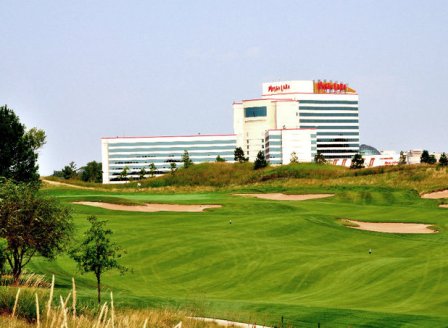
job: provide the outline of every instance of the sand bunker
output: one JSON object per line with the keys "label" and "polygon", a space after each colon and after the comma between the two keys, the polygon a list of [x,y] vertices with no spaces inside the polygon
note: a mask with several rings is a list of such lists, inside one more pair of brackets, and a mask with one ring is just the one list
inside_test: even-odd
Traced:
{"label": "sand bunker", "polygon": [[345,222],[353,225],[347,225],[351,228],[355,229],[371,231],[387,233],[394,233],[417,234],[425,234],[436,233],[438,232],[430,228],[432,225],[428,224],[408,223],[383,223],[367,222],[352,220],[345,220]]}
{"label": "sand bunker", "polygon": [[440,191],[424,194],[421,196],[422,198],[431,199],[437,199],[448,198],[448,190],[442,190],[444,191]]}
{"label": "sand bunker", "polygon": [[442,204],[438,207],[444,208],[448,208],[448,204]]}
{"label": "sand bunker", "polygon": [[126,205],[115,204],[99,202],[93,202],[84,201],[80,202],[73,202],[74,204],[78,204],[90,206],[100,207],[105,209],[122,211],[145,212],[157,212],[161,211],[184,212],[201,212],[209,208],[220,208],[222,205],[189,205],[167,204],[149,204],[132,206]]}
{"label": "sand bunker", "polygon": [[264,194],[234,194],[234,195],[246,197],[251,197],[263,199],[276,200],[281,200],[300,201],[314,199],[325,198],[330,197],[335,195],[333,194],[309,194],[295,195],[291,195],[279,193],[268,193]]}

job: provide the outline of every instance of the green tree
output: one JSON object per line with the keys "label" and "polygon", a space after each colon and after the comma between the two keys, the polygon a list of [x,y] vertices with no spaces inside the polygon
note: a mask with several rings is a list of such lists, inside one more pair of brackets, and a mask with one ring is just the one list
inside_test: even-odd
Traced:
{"label": "green tree", "polygon": [[54,259],[57,254],[65,250],[67,245],[71,238],[73,227],[69,209],[61,205],[57,199],[43,196],[34,185],[20,183],[16,184],[11,181],[7,181],[0,186],[0,238],[6,240],[6,246],[3,253],[11,269],[15,284],[17,284],[23,269],[36,254],[48,259]]}
{"label": "green tree", "polygon": [[420,163],[429,163],[429,156],[430,158],[429,153],[427,150],[423,150],[420,160]]}
{"label": "green tree", "polygon": [[146,171],[144,167],[142,167],[139,172],[139,179],[142,180],[144,179],[147,172]]}
{"label": "green tree", "polygon": [[244,156],[244,152],[241,147],[236,147],[234,153],[234,161],[237,162],[241,163],[246,162],[248,161],[248,157],[246,157]]}
{"label": "green tree", "polygon": [[172,175],[174,174],[177,169],[177,166],[175,162],[171,162],[170,165],[170,170]]}
{"label": "green tree", "polygon": [[128,165],[127,167],[126,165],[120,173],[120,180],[122,181],[127,180],[127,178],[129,169]]}
{"label": "green tree", "polygon": [[364,168],[364,159],[361,154],[358,153],[354,155],[351,161],[350,169],[359,169]]}
{"label": "green tree", "polygon": [[436,155],[430,155],[428,159],[428,162],[426,163],[431,164],[435,164],[437,161],[436,157],[434,156]]}
{"label": "green tree", "polygon": [[183,167],[186,169],[193,165],[193,163],[191,159],[190,158],[189,154],[187,150],[184,150],[184,154],[182,156]]}
{"label": "green tree", "polygon": [[157,168],[154,163],[151,163],[149,167],[150,171],[150,176],[153,177],[155,176],[157,169]]}
{"label": "green tree", "polygon": [[407,163],[406,155],[405,155],[403,151],[400,151],[399,165],[403,165]]}
{"label": "green tree", "polygon": [[216,162],[226,162],[226,160],[219,155],[216,157]]}
{"label": "green tree", "polygon": [[93,161],[86,163],[86,166],[82,167],[81,170],[81,181],[100,183],[102,182],[102,163],[94,161]]}
{"label": "green tree", "polygon": [[41,130],[34,128],[27,132],[25,126],[21,124],[19,118],[14,112],[6,106],[0,106],[0,177],[11,179],[17,182],[36,182],[39,180],[37,160],[38,156],[37,151],[45,142],[45,133]]}
{"label": "green tree", "polygon": [[322,164],[326,164],[326,160],[324,156],[324,155],[320,154],[322,153],[318,151],[315,155],[314,157],[314,161],[315,163],[320,165]]}
{"label": "green tree", "polygon": [[61,171],[64,178],[65,179],[72,179],[77,177],[77,169],[76,164],[72,161],[61,170],[63,171]]}
{"label": "green tree", "polygon": [[446,154],[444,153],[442,153],[439,159],[439,165],[442,166],[448,166],[448,159]]}
{"label": "green tree", "polygon": [[256,159],[254,163],[254,168],[255,170],[266,167],[268,164],[265,158],[264,152],[263,151],[259,151],[257,155]]}
{"label": "green tree", "polygon": [[94,216],[92,216],[87,219],[90,223],[90,228],[84,234],[84,238],[79,247],[76,248],[71,251],[71,257],[76,261],[81,272],[86,273],[90,272],[94,273],[97,281],[97,291],[98,303],[101,303],[101,277],[104,272],[114,269],[118,269],[122,275],[129,269],[118,263],[118,259],[122,256],[123,250],[109,239],[113,232],[109,229],[106,226],[107,221],[100,221]]}
{"label": "green tree", "polygon": [[292,164],[297,164],[299,163],[297,154],[295,153],[297,152],[293,152],[291,153],[290,162]]}

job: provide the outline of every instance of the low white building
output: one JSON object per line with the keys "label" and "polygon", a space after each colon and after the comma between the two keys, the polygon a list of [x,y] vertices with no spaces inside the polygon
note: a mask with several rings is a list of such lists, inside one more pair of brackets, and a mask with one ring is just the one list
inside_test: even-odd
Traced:
{"label": "low white building", "polygon": [[170,171],[173,162],[178,167],[182,165],[182,156],[186,150],[193,163],[214,162],[218,156],[228,162],[234,162],[234,151],[236,147],[236,136],[232,134],[227,135],[201,135],[179,136],[131,137],[106,137],[101,139],[102,149],[103,177],[103,183],[119,183],[122,179],[122,172],[127,167],[127,175],[125,180],[131,178],[135,179],[140,177],[140,172],[143,167],[146,172],[146,177],[149,176],[150,165],[154,164],[156,168],[155,174],[159,175]]}

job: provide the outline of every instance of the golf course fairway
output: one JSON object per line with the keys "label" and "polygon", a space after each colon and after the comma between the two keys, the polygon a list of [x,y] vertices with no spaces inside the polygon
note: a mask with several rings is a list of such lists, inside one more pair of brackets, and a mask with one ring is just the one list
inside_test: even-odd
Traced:
{"label": "golf course fairway", "polygon": [[[87,217],[93,215],[108,221],[108,227],[114,231],[113,239],[128,252],[120,262],[133,270],[123,276],[114,270],[103,275],[104,299],[113,290],[116,306],[136,308],[143,307],[180,307],[190,309],[197,315],[277,326],[283,318],[285,326],[302,327],[393,327],[444,327],[448,322],[448,211],[439,207],[435,200],[421,199],[417,192],[387,188],[314,188],[310,193],[332,193],[333,197],[301,201],[281,201],[235,196],[238,191],[224,192],[163,193],[80,190],[49,187],[44,193],[58,198],[72,208],[78,241],[88,226]],[[70,258],[65,255],[52,262],[36,259],[31,264],[31,270],[49,275],[55,274],[58,288],[62,292],[71,288],[71,278],[75,277],[80,301],[94,303],[96,288],[93,274],[81,275]],[[203,212],[135,212],[117,211],[71,203],[78,201],[97,201],[100,197],[124,199],[142,203],[203,204],[223,205]],[[349,229],[340,223],[341,218],[370,222],[398,222],[433,224],[439,233],[427,234],[384,233]],[[308,191],[297,187],[291,193],[304,194]],[[259,193],[268,192],[260,189],[251,191]]]}

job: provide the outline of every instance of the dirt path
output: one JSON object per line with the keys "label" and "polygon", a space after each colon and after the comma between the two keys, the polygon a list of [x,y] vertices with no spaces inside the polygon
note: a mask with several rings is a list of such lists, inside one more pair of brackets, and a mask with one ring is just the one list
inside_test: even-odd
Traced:
{"label": "dirt path", "polygon": [[422,198],[429,199],[437,199],[448,198],[448,190],[442,190],[444,191],[439,191],[425,194],[421,195]]}
{"label": "dirt path", "polygon": [[209,322],[214,323],[221,326],[228,327],[250,328],[272,328],[270,327],[261,325],[257,325],[256,323],[251,324],[238,322],[231,321],[220,319],[209,318],[199,317],[189,317],[192,319],[205,322]]}
{"label": "dirt path", "polygon": [[132,206],[99,202],[93,202],[84,201],[80,202],[72,202],[76,204],[98,207],[111,210],[125,211],[140,212],[158,212],[162,211],[183,212],[202,212],[206,209],[211,208],[219,208],[223,206],[219,205],[190,205],[168,204],[149,204]]}
{"label": "dirt path", "polygon": [[233,194],[237,196],[247,197],[251,197],[263,199],[274,200],[282,200],[297,201],[301,201],[313,199],[317,199],[331,197],[335,195],[333,194],[311,194],[293,195],[278,193],[268,193],[264,194]]}
{"label": "dirt path", "polygon": [[95,190],[95,188],[91,187],[87,187],[81,186],[65,183],[50,180],[44,179],[40,179],[45,183],[46,183],[50,185],[58,186],[69,187],[77,189]]}
{"label": "dirt path", "polygon": [[371,222],[367,222],[352,220],[345,220],[349,223],[354,225],[349,227],[355,229],[371,231],[387,233],[394,233],[417,234],[427,234],[436,233],[438,232],[430,228],[433,225],[429,224],[407,223],[385,223]]}

